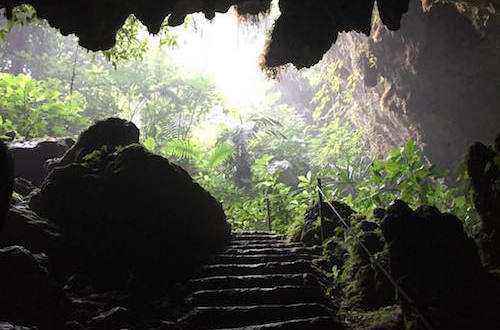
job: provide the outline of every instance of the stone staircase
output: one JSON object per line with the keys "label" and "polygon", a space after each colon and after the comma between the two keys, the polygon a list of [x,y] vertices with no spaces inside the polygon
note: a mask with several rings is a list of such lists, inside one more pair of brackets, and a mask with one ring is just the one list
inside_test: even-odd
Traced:
{"label": "stone staircase", "polygon": [[196,278],[189,281],[187,303],[193,308],[178,321],[182,329],[245,329],[258,330],[262,329],[305,330],[339,329],[343,327],[333,320],[334,313],[321,285],[318,274],[312,266],[312,262],[321,252],[320,247],[307,247],[300,243],[289,243],[280,236],[265,232],[246,232],[242,233],[233,233],[231,241],[224,252],[215,256],[210,264],[204,266]]}

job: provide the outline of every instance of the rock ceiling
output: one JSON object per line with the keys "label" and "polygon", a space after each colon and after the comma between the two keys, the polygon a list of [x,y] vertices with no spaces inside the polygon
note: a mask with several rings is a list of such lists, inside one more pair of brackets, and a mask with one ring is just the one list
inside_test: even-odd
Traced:
{"label": "rock ceiling", "polygon": [[[231,6],[237,5],[239,14],[256,14],[269,8],[271,0],[70,0],[0,0],[0,8],[6,8],[7,17],[14,7],[21,4],[30,4],[36,9],[38,16],[45,19],[54,27],[58,28],[64,35],[73,33],[79,38],[81,46],[91,50],[102,50],[111,48],[115,42],[116,33],[130,14],[135,15],[148,29],[152,33],[158,33],[164,20],[168,17],[168,23],[172,26],[183,24],[186,15],[197,12],[203,12],[208,19],[213,18],[216,12],[227,12]],[[265,66],[272,67],[292,63],[298,68],[311,66],[318,62],[336,40],[339,33],[345,31],[355,31],[369,34],[374,6],[376,5],[382,22],[391,30],[399,29],[401,17],[408,9],[408,0],[368,0],[279,0],[281,15],[277,20],[265,56]]]}

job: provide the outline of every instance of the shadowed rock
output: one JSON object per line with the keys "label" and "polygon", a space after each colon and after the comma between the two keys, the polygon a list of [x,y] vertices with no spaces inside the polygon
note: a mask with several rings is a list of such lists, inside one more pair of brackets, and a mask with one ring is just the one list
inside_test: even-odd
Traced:
{"label": "shadowed rock", "polygon": [[12,194],[14,177],[14,172],[12,158],[5,144],[0,140],[0,231],[2,230],[5,220],[5,216],[10,204]]}
{"label": "shadowed rock", "polygon": [[49,274],[47,270],[42,264],[43,256],[39,255],[34,255],[24,248],[17,246],[13,246],[4,249],[0,249],[0,317],[16,324],[31,325],[36,325],[43,329],[62,329],[62,327],[67,300],[62,290],[56,284]]}
{"label": "shadowed rock", "polygon": [[57,166],[59,167],[74,163],[80,163],[84,162],[84,157],[93,152],[104,148],[108,152],[113,152],[119,146],[125,146],[139,142],[139,137],[140,133],[138,128],[131,122],[117,118],[108,118],[108,119],[97,122],[86,130],[82,132],[77,141],[70,149],[66,151],[61,159],[55,160],[49,165],[49,170]]}
{"label": "shadowed rock", "polygon": [[[60,29],[61,33],[65,35],[75,33],[81,46],[91,50],[102,50],[111,48],[115,44],[117,32],[129,15],[134,14],[148,29],[152,33],[158,33],[166,17],[170,26],[182,25],[187,14],[203,12],[208,19],[212,19],[216,12],[227,12],[232,5],[237,5],[238,12],[243,15],[257,15],[268,10],[270,1],[266,0],[210,0],[192,1],[186,0],[150,1],[130,0],[125,2],[118,0],[108,0],[105,5],[99,0],[88,1],[80,0],[54,2],[37,0],[1,0],[0,8],[7,8],[7,16],[11,16],[11,8],[22,3],[29,3],[36,9],[39,17],[47,19],[50,25]],[[335,41],[339,32],[352,31],[370,33],[375,0],[309,1],[279,0],[281,16],[277,21],[271,39],[270,46],[265,57],[266,66],[278,66],[291,62],[299,68],[310,66],[318,62]],[[392,29],[399,29],[401,16],[408,8],[408,0],[378,0],[377,5],[382,22]]]}
{"label": "shadowed rock", "polygon": [[467,160],[468,169],[468,173],[472,183],[474,195],[474,203],[482,221],[481,236],[479,240],[483,259],[487,266],[492,268],[496,268],[500,266],[500,134],[495,141],[495,146],[487,147],[481,143],[476,143],[470,147]]}
{"label": "shadowed rock", "polygon": [[[497,311],[500,301],[500,290],[499,282],[483,269],[473,240],[464,233],[461,221],[451,214],[442,214],[435,207],[424,206],[414,211],[401,201],[396,201],[388,209],[383,221],[382,230],[389,247],[391,274],[415,302],[415,305],[435,328],[444,329],[473,329],[491,329],[500,327],[500,318]],[[399,296],[400,303],[406,316],[410,319],[414,317],[413,311],[406,300]]]}
{"label": "shadowed rock", "polygon": [[[99,152],[85,163],[73,163],[67,166],[54,168],[43,184],[40,193],[31,198],[31,206],[38,213],[61,227],[64,232],[66,244],[75,255],[74,259],[87,271],[97,286],[104,288],[122,287],[133,282],[158,290],[166,290],[175,280],[179,280],[190,273],[199,261],[214,249],[225,243],[230,231],[221,206],[212,196],[195,183],[184,170],[160,156],[152,154],[139,145],[130,145],[114,153]],[[77,159],[84,157],[79,152]],[[188,207],[194,202],[197,207]],[[91,128],[87,132],[96,131]]]}
{"label": "shadowed rock", "polygon": [[40,186],[48,173],[47,162],[52,159],[61,157],[75,142],[70,138],[64,139],[49,139],[43,140],[39,139],[19,142],[14,142],[9,145],[11,150],[15,166],[15,176],[27,180],[36,186]]}

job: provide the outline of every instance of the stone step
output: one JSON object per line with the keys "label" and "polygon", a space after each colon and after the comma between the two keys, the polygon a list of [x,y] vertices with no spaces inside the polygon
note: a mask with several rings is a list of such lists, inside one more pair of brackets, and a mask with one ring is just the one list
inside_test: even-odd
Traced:
{"label": "stone step", "polygon": [[289,242],[288,240],[282,239],[277,240],[275,239],[260,239],[262,240],[256,239],[252,239],[254,240],[232,240],[231,239],[230,244],[236,244],[240,245],[249,244],[260,244],[279,243],[287,243],[298,244],[302,244],[304,243],[298,242]]}
{"label": "stone step", "polygon": [[299,286],[303,285],[308,286],[314,286],[318,285],[318,280],[312,273],[303,273],[301,274],[283,274],[261,275],[231,276],[216,276],[194,279],[187,282],[188,288],[193,291],[222,289],[241,288],[253,288],[257,287],[266,288],[270,288],[278,286]]}
{"label": "stone step", "polygon": [[243,306],[275,304],[278,305],[304,303],[313,303],[328,304],[328,301],[321,288],[316,286],[279,286],[271,288],[242,288],[215,290],[206,290],[194,292],[187,300],[192,306],[203,307],[226,306]]}
{"label": "stone step", "polygon": [[327,317],[331,317],[334,315],[333,311],[321,304],[313,303],[309,304],[273,305],[238,306],[218,307],[196,307],[179,321],[179,325],[184,329],[230,328],[244,327],[253,325],[257,322],[261,324],[273,323],[299,319],[305,319],[322,316]]}
{"label": "stone step", "polygon": [[306,260],[298,260],[290,262],[273,262],[253,264],[219,264],[207,265],[201,268],[200,277],[219,276],[257,275],[278,274],[297,274],[310,272],[312,270],[310,261]]}
{"label": "stone step", "polygon": [[336,322],[330,317],[320,317],[322,316],[305,319],[296,319],[283,322],[279,322],[275,323],[265,324],[235,328],[226,328],[223,330],[332,330],[343,329],[342,325]]}
{"label": "stone step", "polygon": [[295,261],[299,259],[304,260],[312,260],[318,257],[318,256],[311,254],[295,254],[291,255],[283,254],[276,254],[248,255],[225,254],[221,254],[213,257],[212,259],[212,263],[227,264],[237,263],[244,264],[251,264],[271,262],[288,262]]}
{"label": "stone step", "polygon": [[[305,245],[301,243],[289,243],[285,241],[274,241],[268,242],[254,241],[232,241],[226,246],[229,248],[251,249],[266,248],[292,248],[305,247]],[[254,242],[259,242],[255,244]]]}
{"label": "stone step", "polygon": [[264,231],[243,231],[239,232],[232,232],[232,235],[235,236],[253,236],[257,235],[266,236],[277,236],[279,235],[274,232]]}
{"label": "stone step", "polygon": [[321,255],[323,249],[319,246],[312,247],[302,247],[280,248],[262,248],[256,249],[234,248],[229,248],[224,251],[224,254],[253,255],[272,254],[286,254],[290,255],[295,254],[310,254]]}
{"label": "stone step", "polygon": [[251,235],[238,236],[231,236],[231,241],[240,241],[244,242],[249,241],[259,241],[266,240],[271,242],[276,241],[282,241],[284,240],[283,236],[276,235],[274,236]]}

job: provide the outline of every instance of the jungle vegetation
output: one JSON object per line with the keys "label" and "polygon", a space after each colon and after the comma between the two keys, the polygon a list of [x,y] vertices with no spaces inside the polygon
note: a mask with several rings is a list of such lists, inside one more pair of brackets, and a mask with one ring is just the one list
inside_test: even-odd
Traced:
{"label": "jungle vegetation", "polygon": [[[221,201],[234,230],[266,230],[266,198],[270,199],[273,228],[276,232],[295,234],[304,220],[304,212],[317,200],[316,181],[321,178],[326,191],[335,199],[346,203],[359,213],[370,215],[375,208],[387,206],[394,199],[402,199],[414,207],[425,203],[435,205],[441,210],[459,215],[470,233],[477,231],[479,222],[474,210],[465,171],[452,189],[444,183],[448,172],[438,168],[427,161],[419,144],[410,139],[399,145],[374,146],[376,138],[368,128],[357,120],[361,110],[356,97],[362,87],[362,78],[356,70],[347,71],[340,59],[326,59],[309,71],[286,70],[281,80],[266,91],[266,102],[252,111],[231,107],[208,75],[179,65],[170,56],[171,49],[176,46],[176,38],[166,27],[160,36],[150,37],[132,16],[119,34],[116,47],[108,52],[91,53],[79,47],[73,36],[64,37],[41,21],[37,20],[29,7],[21,7],[16,11],[13,22],[2,21],[0,29],[0,136],[14,131],[18,139],[73,136],[96,120],[116,116],[135,122],[141,130],[142,142],[148,149],[180,164],[206,189]],[[188,20],[185,29],[193,28]],[[289,87],[280,87],[281,81]]]}

